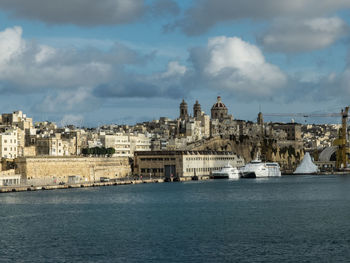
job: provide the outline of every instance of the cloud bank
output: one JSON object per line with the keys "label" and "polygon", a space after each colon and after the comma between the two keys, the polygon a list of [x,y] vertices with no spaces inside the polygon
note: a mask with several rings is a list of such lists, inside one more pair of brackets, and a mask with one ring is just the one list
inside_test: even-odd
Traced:
{"label": "cloud bank", "polygon": [[[279,100],[287,98],[287,100],[326,97],[336,98],[340,91],[344,100],[350,98],[350,65],[346,67],[342,73],[334,74],[309,81],[300,79],[290,76],[277,66],[268,61],[259,47],[236,37],[230,37],[222,36],[210,38],[206,44],[189,49],[189,56],[186,64],[176,61],[169,61],[163,71],[148,73],[142,70],[158,58],[153,54],[143,54],[126,46],[117,43],[110,50],[104,51],[92,48],[86,49],[60,49],[23,39],[21,27],[12,27],[0,32],[0,91],[4,94],[38,94],[39,102],[33,102],[33,110],[37,112],[59,113],[84,112],[93,111],[99,108],[107,100],[114,98],[139,98],[146,99],[157,98],[180,99],[192,93],[206,91],[230,94],[238,99],[268,101],[272,98]],[[327,20],[320,22],[331,23]]]}
{"label": "cloud bank", "polygon": [[267,62],[260,49],[256,46],[242,40],[236,37],[228,37],[222,36],[209,39],[207,47],[203,48],[201,47],[192,49],[191,54],[191,59],[194,66],[194,78],[201,79],[202,83],[206,83],[211,89],[222,89],[239,95],[243,95],[251,97],[271,96],[276,90],[283,89],[287,81],[287,77],[278,67]]}
{"label": "cloud bank", "polygon": [[277,1],[273,0],[247,0],[243,1],[237,0],[233,0],[229,1],[225,0],[218,0],[214,1],[210,0],[197,0],[192,8],[188,9],[183,19],[178,20],[175,25],[180,28],[188,35],[197,35],[205,32],[218,23],[242,19],[263,20],[269,20],[272,18],[295,18],[295,19],[320,17],[331,14],[340,9],[345,8],[350,8],[350,2],[347,0],[296,0],[292,1],[288,0],[281,0]]}
{"label": "cloud bank", "polygon": [[4,10],[13,17],[41,21],[48,24],[71,24],[85,27],[107,25],[115,25],[131,23],[140,19],[147,14],[154,16],[160,16],[170,14],[175,15],[179,13],[179,8],[175,1],[171,0],[158,0],[148,5],[145,0],[83,0],[62,0],[58,1],[26,0],[0,0],[0,9]]}
{"label": "cloud bank", "polygon": [[349,27],[343,20],[337,17],[333,17],[329,18],[317,18],[301,20],[287,19],[277,19],[263,36],[259,40],[266,50],[281,52],[303,52],[326,48],[334,43],[339,39],[345,36],[349,33]]}
{"label": "cloud bank", "polygon": [[182,78],[186,72],[186,67],[173,60],[164,71],[151,74],[141,74],[129,67],[140,68],[144,67],[154,59],[154,54],[143,54],[117,42],[111,50],[103,51],[94,48],[84,49],[61,49],[24,40],[22,36],[22,29],[18,27],[12,27],[0,32],[0,47],[2,51],[0,55],[0,91],[4,93],[21,94],[46,94],[40,104],[33,108],[39,111],[56,112],[85,111],[99,106],[102,98],[113,97],[174,97],[183,96],[184,92],[180,84]]}

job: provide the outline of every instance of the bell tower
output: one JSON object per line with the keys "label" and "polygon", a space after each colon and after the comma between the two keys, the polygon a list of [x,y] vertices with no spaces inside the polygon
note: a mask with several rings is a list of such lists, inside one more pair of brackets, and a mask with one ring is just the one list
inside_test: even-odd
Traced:
{"label": "bell tower", "polygon": [[194,118],[198,118],[200,117],[202,112],[201,111],[201,106],[198,102],[198,100],[196,100],[196,102],[193,107],[193,110]]}
{"label": "bell tower", "polygon": [[188,106],[186,102],[185,102],[183,98],[181,105],[180,103],[180,119],[184,120],[188,119]]}

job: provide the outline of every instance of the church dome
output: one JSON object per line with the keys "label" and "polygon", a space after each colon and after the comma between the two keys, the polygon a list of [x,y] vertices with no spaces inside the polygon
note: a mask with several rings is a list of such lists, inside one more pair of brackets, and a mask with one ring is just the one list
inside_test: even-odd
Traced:
{"label": "church dome", "polygon": [[212,107],[212,109],[227,109],[225,105],[221,100],[221,97],[219,96],[217,97],[217,101]]}

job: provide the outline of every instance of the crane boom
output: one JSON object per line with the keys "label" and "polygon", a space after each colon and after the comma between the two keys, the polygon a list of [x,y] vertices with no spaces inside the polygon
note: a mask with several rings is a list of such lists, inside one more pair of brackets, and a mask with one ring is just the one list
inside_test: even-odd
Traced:
{"label": "crane boom", "polygon": [[334,113],[316,114],[298,113],[265,113],[262,115],[266,116],[277,117],[337,117],[342,116],[342,113]]}

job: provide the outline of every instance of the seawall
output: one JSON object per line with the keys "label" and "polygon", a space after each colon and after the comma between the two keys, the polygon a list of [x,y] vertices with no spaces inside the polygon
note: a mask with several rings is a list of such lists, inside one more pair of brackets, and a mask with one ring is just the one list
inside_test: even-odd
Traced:
{"label": "seawall", "polygon": [[[157,183],[164,183],[165,181],[162,177],[157,179],[153,179],[133,180],[122,180],[106,182],[93,182],[70,184],[58,185],[60,184],[52,185],[27,186],[12,186],[0,187],[0,193],[20,192],[31,191],[49,190],[70,189],[74,188],[95,187],[111,186],[130,185],[134,184]],[[181,177],[179,182],[192,181],[191,177]],[[203,177],[199,180],[208,180],[210,177]]]}

